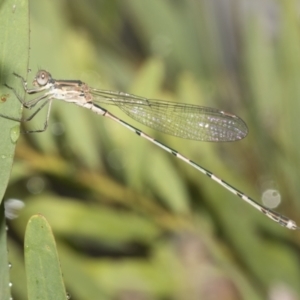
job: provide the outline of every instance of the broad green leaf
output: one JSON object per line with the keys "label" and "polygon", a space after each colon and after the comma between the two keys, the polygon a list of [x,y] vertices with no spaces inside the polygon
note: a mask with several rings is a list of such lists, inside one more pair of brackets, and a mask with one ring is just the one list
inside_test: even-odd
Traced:
{"label": "broad green leaf", "polygon": [[67,299],[58,257],[55,240],[50,226],[44,217],[40,215],[34,215],[29,221],[26,229],[25,238],[25,262],[27,279],[28,295],[28,299],[37,299],[44,300],[42,299],[52,300]]}
{"label": "broad green leaf", "polygon": [[[7,0],[0,3],[0,96],[0,114],[10,115],[19,118],[21,113],[20,104],[15,98],[12,92],[4,86],[4,82],[14,86],[18,82],[10,73],[15,72],[25,74],[27,68],[28,60],[29,39],[28,4],[28,0]],[[13,161],[15,145],[19,135],[19,126],[18,122],[5,119],[0,117],[0,202],[2,201],[9,179]],[[4,211],[4,207],[2,203],[0,217],[0,255],[1,259],[0,266],[0,299],[6,300],[10,298],[9,273],[6,237],[6,228]]]}
{"label": "broad green leaf", "polygon": [[[5,0],[0,6],[0,95],[0,114],[6,115],[11,117],[20,118],[22,112],[20,102],[17,100],[12,91],[4,86],[5,83],[17,88],[22,95],[21,90],[18,89],[20,86],[20,81],[11,74],[15,72],[23,76],[27,73],[29,41],[28,0]],[[15,145],[19,135],[19,123],[0,117],[0,200],[2,200],[9,178],[13,161]]]}

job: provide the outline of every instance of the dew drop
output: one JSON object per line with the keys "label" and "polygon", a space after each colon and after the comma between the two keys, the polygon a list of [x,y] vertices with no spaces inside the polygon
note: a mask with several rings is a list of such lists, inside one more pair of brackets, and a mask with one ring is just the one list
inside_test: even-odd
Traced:
{"label": "dew drop", "polygon": [[27,181],[27,182],[26,186],[29,192],[33,194],[38,194],[42,192],[44,190],[45,186],[45,182],[43,178],[38,176],[36,176],[31,178]]}
{"label": "dew drop", "polygon": [[262,195],[262,200],[263,204],[269,208],[273,209],[277,207],[281,202],[281,195],[279,191],[275,189],[270,189],[272,188],[265,190]]}
{"label": "dew drop", "polygon": [[9,261],[8,267],[11,268],[12,268],[12,265]]}
{"label": "dew drop", "polygon": [[71,299],[71,296],[68,292],[66,295],[68,300]]}
{"label": "dew drop", "polygon": [[18,217],[20,213],[20,209],[21,211],[23,209],[25,205],[23,201],[18,199],[10,198],[12,199],[9,199],[4,202],[5,212],[5,217],[8,219],[14,219]]}
{"label": "dew drop", "polygon": [[20,135],[20,127],[21,126],[18,125],[14,126],[12,129],[11,127],[10,136],[13,143],[16,143]]}
{"label": "dew drop", "polygon": [[10,282],[9,283],[9,287],[12,287],[13,284]]}

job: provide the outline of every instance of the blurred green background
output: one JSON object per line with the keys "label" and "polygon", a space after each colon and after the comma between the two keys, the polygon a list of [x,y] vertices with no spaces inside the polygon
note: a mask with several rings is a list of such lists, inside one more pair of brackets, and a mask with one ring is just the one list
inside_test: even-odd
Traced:
{"label": "blurred green background", "polygon": [[[25,272],[23,268],[23,239],[26,223],[32,214],[41,213],[49,220],[55,235],[67,290],[73,299],[121,299],[300,299],[300,234],[281,227],[199,172],[117,124],[78,107],[55,101],[49,127],[45,133],[22,135],[18,142],[14,166],[5,199],[21,199],[25,204],[17,219],[9,221],[9,249],[13,300],[26,299]],[[150,98],[209,106],[236,114],[243,118],[249,127],[249,137],[237,143],[204,143],[179,139],[159,133],[135,122],[113,107],[106,107],[109,111],[177,150],[260,202],[264,194],[271,194],[271,200],[281,198],[282,202],[278,211],[300,223],[299,147],[300,77],[299,1],[265,1],[125,0],[42,0],[31,1],[30,12],[31,27],[30,72],[28,76],[30,83],[38,69],[46,69],[57,79],[79,79],[96,88],[124,91]],[[43,126],[46,114],[40,113],[25,129],[37,129]]]}

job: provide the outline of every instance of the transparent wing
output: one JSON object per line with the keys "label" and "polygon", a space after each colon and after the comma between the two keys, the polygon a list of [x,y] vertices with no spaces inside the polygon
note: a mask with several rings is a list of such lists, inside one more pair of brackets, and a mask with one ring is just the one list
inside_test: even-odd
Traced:
{"label": "transparent wing", "polygon": [[124,112],[133,119],[149,127],[164,133],[182,138],[203,141],[211,141],[215,142],[224,141],[235,141],[244,138],[248,132],[247,126],[243,120],[236,116],[216,109],[201,106],[185,104],[175,103],[167,101],[147,99],[130,94],[120,92],[104,91],[90,88],[90,92],[93,97],[93,103],[98,104],[116,105]]}

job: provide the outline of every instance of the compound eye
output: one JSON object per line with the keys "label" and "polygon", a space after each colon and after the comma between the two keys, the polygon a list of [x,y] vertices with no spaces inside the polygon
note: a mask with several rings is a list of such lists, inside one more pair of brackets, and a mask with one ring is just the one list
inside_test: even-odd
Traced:
{"label": "compound eye", "polygon": [[46,71],[42,70],[38,72],[35,79],[36,83],[40,86],[42,86],[46,85],[49,81],[51,77],[50,73]]}

